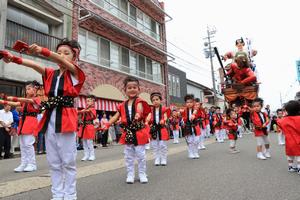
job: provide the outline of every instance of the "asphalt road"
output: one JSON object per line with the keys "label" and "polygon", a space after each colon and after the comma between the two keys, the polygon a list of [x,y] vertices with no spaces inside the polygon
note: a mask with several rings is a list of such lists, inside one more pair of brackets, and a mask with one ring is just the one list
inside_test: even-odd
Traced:
{"label": "asphalt road", "polygon": [[[251,135],[247,135],[238,141],[238,147],[241,152],[237,154],[230,154],[228,150],[228,141],[222,144],[216,143],[211,138],[207,146],[207,150],[200,151],[200,159],[196,160],[187,159],[187,153],[184,140],[179,145],[169,144],[169,149],[170,155],[168,159],[168,166],[164,167],[158,167],[153,165],[153,160],[147,161],[147,172],[149,180],[149,184],[140,184],[137,179],[133,185],[129,185],[125,183],[126,173],[124,166],[122,146],[114,146],[107,149],[97,149],[97,160],[94,162],[82,162],[78,161],[79,176],[77,184],[78,190],[78,199],[93,200],[129,200],[133,199],[166,200],[166,199],[175,200],[179,199],[190,200],[300,200],[300,176],[295,173],[291,173],[287,171],[287,163],[284,154],[284,147],[278,146],[275,134],[271,134],[271,150],[272,158],[265,161],[256,159],[255,144],[255,138]],[[0,197],[6,200],[49,200],[51,196],[47,166],[45,156],[38,156],[39,171],[32,173],[26,173],[16,174],[11,171],[18,163],[19,159],[5,160],[0,160]],[[17,187],[22,182],[31,181],[22,191],[17,189],[14,190],[9,187]],[[151,159],[151,150],[148,151],[148,159]],[[78,152],[78,159],[82,157],[82,152]],[[35,182],[40,185],[40,188],[35,188]],[[46,186],[42,186],[44,182]]]}

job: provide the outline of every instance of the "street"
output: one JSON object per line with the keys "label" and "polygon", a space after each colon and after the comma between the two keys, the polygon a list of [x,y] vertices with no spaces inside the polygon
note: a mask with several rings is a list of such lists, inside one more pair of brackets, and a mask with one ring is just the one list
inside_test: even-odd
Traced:
{"label": "street", "polygon": [[[234,200],[296,200],[300,199],[299,184],[300,176],[295,173],[289,173],[287,170],[287,164],[284,155],[284,147],[278,146],[274,132],[271,135],[271,142],[272,158],[265,161],[257,160],[255,150],[255,141],[252,135],[247,135],[238,140],[238,148],[242,151],[238,154],[230,154],[228,151],[228,141],[221,144],[215,143],[213,139],[208,140],[207,149],[200,152],[200,159],[196,160],[188,159],[184,139],[179,145],[169,144],[169,153],[168,166],[154,166],[150,149],[147,155],[147,159],[151,159],[147,162],[147,171],[149,179],[149,184],[140,184],[137,179],[133,185],[129,185],[125,183],[126,174],[122,155],[123,147],[118,145],[104,149],[98,148],[96,152],[97,158],[96,162],[81,162],[82,151],[78,152],[78,199],[98,200],[107,199],[175,199]],[[19,164],[19,159],[1,160],[1,170],[0,197],[4,197],[3,200],[33,200],[37,199],[42,200],[51,198],[50,184],[45,155],[37,156],[39,171],[32,173],[14,173],[13,168]]]}

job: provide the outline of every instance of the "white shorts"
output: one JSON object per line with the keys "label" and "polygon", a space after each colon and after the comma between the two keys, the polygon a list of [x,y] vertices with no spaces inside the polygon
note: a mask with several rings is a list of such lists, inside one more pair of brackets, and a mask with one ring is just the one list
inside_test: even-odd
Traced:
{"label": "white shorts", "polygon": [[265,144],[270,144],[268,137],[269,136],[264,136],[266,135],[262,136],[258,136],[256,137],[257,145],[258,146],[267,145]]}

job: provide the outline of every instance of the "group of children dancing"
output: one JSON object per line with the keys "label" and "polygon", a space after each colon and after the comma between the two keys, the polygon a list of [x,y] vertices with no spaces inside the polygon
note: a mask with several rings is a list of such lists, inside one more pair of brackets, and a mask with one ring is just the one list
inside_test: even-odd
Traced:
{"label": "group of children dancing", "polygon": [[[14,171],[19,172],[36,170],[36,164],[33,145],[36,136],[38,132],[44,133],[46,138],[47,158],[51,174],[52,186],[51,188],[53,199],[77,199],[76,180],[76,140],[77,136],[83,139],[84,155],[83,160],[95,160],[93,141],[95,134],[93,121],[96,117],[96,111],[94,107],[94,97],[89,97],[87,101],[87,108],[79,111],[74,107],[74,100],[79,94],[85,80],[85,74],[78,66],[78,61],[80,50],[80,46],[77,41],[64,39],[57,47],[56,53],[35,44],[28,46],[27,53],[46,57],[58,65],[58,69],[43,67],[33,61],[13,55],[7,51],[1,51],[5,63],[13,62],[33,69],[42,75],[44,91],[48,101],[42,102],[36,94],[38,87],[34,82],[26,83],[26,98],[14,97],[7,97],[0,102],[4,105],[22,106],[22,114],[19,129],[21,152],[21,164]],[[124,154],[127,172],[126,182],[131,185],[135,180],[135,173],[134,164],[136,159],[138,163],[138,175],[140,183],[148,183],[148,177],[146,171],[146,145],[150,141],[153,149],[155,166],[167,166],[167,158],[169,134],[167,128],[167,121],[172,131],[175,143],[179,143],[179,123],[181,123],[182,132],[187,144],[188,157],[192,159],[199,159],[199,149],[205,149],[204,142],[205,136],[209,134],[211,128],[215,128],[215,134],[218,142],[223,142],[226,134],[230,142],[230,153],[237,153],[236,144],[240,127],[239,117],[236,108],[228,108],[223,116],[219,107],[214,115],[213,127],[210,127],[208,112],[203,108],[199,100],[192,95],[185,95],[185,107],[181,109],[172,111],[162,105],[163,97],[160,92],[154,92],[150,96],[153,106],[149,106],[143,99],[139,98],[140,88],[138,79],[128,76],[124,81],[124,91],[128,99],[119,105],[116,113],[105,125],[104,129],[108,129],[111,125],[120,119],[122,131],[119,143],[124,145]],[[300,131],[299,102],[293,101],[284,106],[288,115],[277,121],[284,134],[286,142],[286,153],[288,157],[289,171],[300,171]],[[270,147],[266,127],[269,122],[268,116],[261,111],[263,104],[262,99],[255,99],[252,106],[251,118],[255,128],[254,132],[257,142],[257,158],[262,159],[271,158]],[[37,115],[42,107],[45,111],[40,122],[37,121]],[[77,120],[79,113],[81,117],[79,132]]]}

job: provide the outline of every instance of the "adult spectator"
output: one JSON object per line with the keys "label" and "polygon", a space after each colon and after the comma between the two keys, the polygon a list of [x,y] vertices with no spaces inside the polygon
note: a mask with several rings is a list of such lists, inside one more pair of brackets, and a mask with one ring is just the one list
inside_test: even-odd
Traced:
{"label": "adult spectator", "polygon": [[12,122],[13,124],[13,115],[11,111],[10,112],[11,106],[9,105],[4,105],[4,109],[0,111],[0,155],[2,158],[2,148],[4,148],[4,159],[6,159],[10,158],[11,139],[10,133]]}
{"label": "adult spectator", "polygon": [[17,132],[19,124],[20,116],[20,112],[22,107],[20,106],[18,106],[11,110],[13,117],[13,123],[11,127],[10,133],[11,137],[11,147],[10,152],[12,157],[13,156],[15,152],[16,147],[20,146],[19,145],[18,136]]}
{"label": "adult spectator", "polygon": [[108,135],[108,130],[105,129],[106,125],[108,122],[108,121],[107,117],[105,113],[104,112],[102,118],[100,122],[102,130],[103,130],[102,133],[102,139],[101,141],[102,147],[107,147]]}

